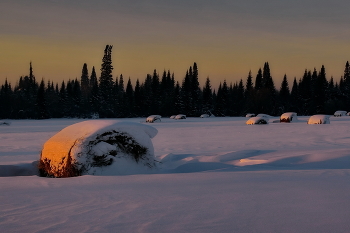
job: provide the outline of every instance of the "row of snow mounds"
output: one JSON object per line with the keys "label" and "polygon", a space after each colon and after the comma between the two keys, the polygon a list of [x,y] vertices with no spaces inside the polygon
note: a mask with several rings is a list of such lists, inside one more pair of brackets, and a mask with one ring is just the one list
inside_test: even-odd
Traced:
{"label": "row of snow mounds", "polygon": [[114,120],[91,120],[74,124],[63,129],[48,140],[43,147],[39,163],[39,171],[41,176],[52,177],[70,177],[89,174],[94,175],[122,175],[138,172],[142,173],[156,166],[153,146],[151,139],[158,133],[157,129],[150,126],[138,123],[126,122],[121,122]]}
{"label": "row of snow mounds", "polygon": [[[255,117],[251,117],[246,123],[248,125],[254,125],[267,124],[269,123],[269,119],[271,116],[264,114],[259,114]],[[330,124],[330,116],[328,115],[314,115],[309,118],[309,119],[307,123],[310,124]],[[293,112],[288,112],[281,115],[280,120],[276,120],[272,122],[274,123],[281,122],[287,123],[292,122],[296,122],[298,121],[297,117],[297,113]]]}

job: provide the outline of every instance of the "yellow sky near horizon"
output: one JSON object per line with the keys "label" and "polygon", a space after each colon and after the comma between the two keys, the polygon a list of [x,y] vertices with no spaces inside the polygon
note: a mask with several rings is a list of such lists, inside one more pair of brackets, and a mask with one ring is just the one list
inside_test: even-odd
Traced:
{"label": "yellow sky near horizon", "polygon": [[[217,88],[219,82],[238,82],[241,78],[245,80],[251,69],[253,78],[265,62],[269,62],[276,89],[280,86],[283,77],[286,73],[291,86],[293,79],[302,77],[305,69],[313,70],[325,65],[328,80],[332,75],[337,82],[343,73],[346,61],[350,59],[349,32],[344,28],[343,19],[335,14],[333,21],[331,12],[324,18],[318,18],[317,14],[302,13],[297,17],[292,17],[311,1],[301,2],[293,10],[284,9],[282,3],[268,6],[274,13],[260,13],[261,5],[255,6],[256,1],[250,0],[233,5],[226,1],[220,0],[221,5],[205,2],[196,10],[187,12],[185,2],[162,3],[156,0],[149,1],[148,5],[140,2],[132,3],[121,1],[117,3],[107,0],[102,0],[110,7],[98,6],[91,0],[73,4],[68,1],[50,1],[43,3],[37,0],[30,3],[20,0],[4,0],[0,5],[0,77],[0,81],[7,79],[13,84],[21,77],[29,73],[29,61],[33,63],[34,73],[37,78],[59,82],[70,79],[80,78],[82,66],[86,62],[90,71],[94,65],[98,76],[105,44],[113,44],[112,59],[114,68],[113,75],[118,76],[123,73],[124,78],[130,77],[134,85],[137,78],[141,81],[155,69],[162,75],[163,70],[174,72],[176,81],[181,82],[187,70],[194,62],[198,63],[200,84],[204,85],[205,78],[210,77],[213,88]],[[282,11],[286,16],[274,12]],[[327,4],[321,1],[319,5]],[[343,4],[350,5],[344,0]],[[199,3],[194,0],[190,3]]]}

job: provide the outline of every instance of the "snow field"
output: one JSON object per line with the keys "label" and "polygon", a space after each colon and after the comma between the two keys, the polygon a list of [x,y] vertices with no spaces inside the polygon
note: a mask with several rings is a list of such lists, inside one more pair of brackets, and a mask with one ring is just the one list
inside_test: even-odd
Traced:
{"label": "snow field", "polygon": [[[162,122],[150,124],[158,130],[158,134],[152,140],[156,158],[160,161],[159,169],[150,174],[89,176],[57,179],[39,177],[35,175],[32,163],[38,160],[43,144],[51,137],[64,127],[83,120],[73,119],[60,120],[54,119],[41,121],[27,120],[12,121],[10,126],[0,126],[0,228],[6,232],[208,232],[347,232],[350,227],[350,200],[348,196],[350,189],[350,152],[349,147],[350,117],[330,117],[331,124],[321,125],[307,125],[308,117],[298,116],[299,121],[294,123],[270,123],[279,117],[272,118],[269,125],[245,125],[247,118],[189,118],[178,121],[163,118]],[[144,122],[146,119],[127,119],[127,121]],[[30,174],[21,174],[19,169]]]}

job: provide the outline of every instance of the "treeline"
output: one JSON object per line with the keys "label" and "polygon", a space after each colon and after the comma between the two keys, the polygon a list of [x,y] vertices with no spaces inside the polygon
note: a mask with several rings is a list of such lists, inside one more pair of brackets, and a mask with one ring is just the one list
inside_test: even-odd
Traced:
{"label": "treeline", "polygon": [[113,69],[111,55],[113,46],[107,45],[104,51],[101,68],[101,75],[97,77],[94,66],[89,74],[87,63],[83,65],[82,72],[80,79],[64,81],[60,84],[45,80],[37,81],[33,72],[32,64],[30,63],[29,75],[20,78],[13,88],[6,79],[0,90],[0,118],[23,119],[73,118],[95,118],[143,117],[153,114],[168,116],[176,114],[184,114],[188,116],[198,116],[204,113],[211,113],[217,116],[243,116],[247,113],[263,113],[271,115],[279,115],[287,111],[297,112],[299,115],[332,114],[337,110],[343,110],[350,111],[350,69],[349,62],[346,62],[344,73],[339,82],[334,82],[333,78],[327,79],[324,65],[320,70],[306,70],[298,81],[295,77],[290,89],[286,74],[278,89],[276,87],[270,73],[269,62],[264,63],[263,69],[259,69],[254,78],[250,71],[246,80],[228,84],[225,79],[220,85],[217,90],[213,90],[208,76],[203,87],[200,86],[198,79],[198,68],[196,63],[189,67],[181,83],[175,80],[174,74],[169,71],[164,71],[160,74],[156,70],[151,74],[147,74],[145,79],[141,81],[137,79],[134,87],[129,77],[125,84],[123,75],[113,78],[112,73]]}

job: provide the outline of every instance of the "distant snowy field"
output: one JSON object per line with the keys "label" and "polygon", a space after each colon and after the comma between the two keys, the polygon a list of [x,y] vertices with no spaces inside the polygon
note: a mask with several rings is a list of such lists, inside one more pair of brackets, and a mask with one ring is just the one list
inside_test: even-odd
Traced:
{"label": "distant snowy field", "polygon": [[[0,125],[0,232],[200,232],[350,232],[350,116],[330,117],[330,124],[322,125],[306,125],[308,117],[299,117],[299,121],[294,123],[270,123],[277,118],[270,119],[269,125],[246,125],[247,118],[240,117],[230,118],[192,118],[177,120],[163,118],[161,122],[147,124],[157,128],[158,134],[152,140],[159,167],[150,174],[138,174],[123,176],[86,176],[71,178],[44,178],[34,175],[35,162],[39,159],[42,146],[52,136],[65,127],[83,120],[80,119],[18,120],[12,120],[10,125]],[[147,119],[136,118],[121,121],[144,122]]]}

